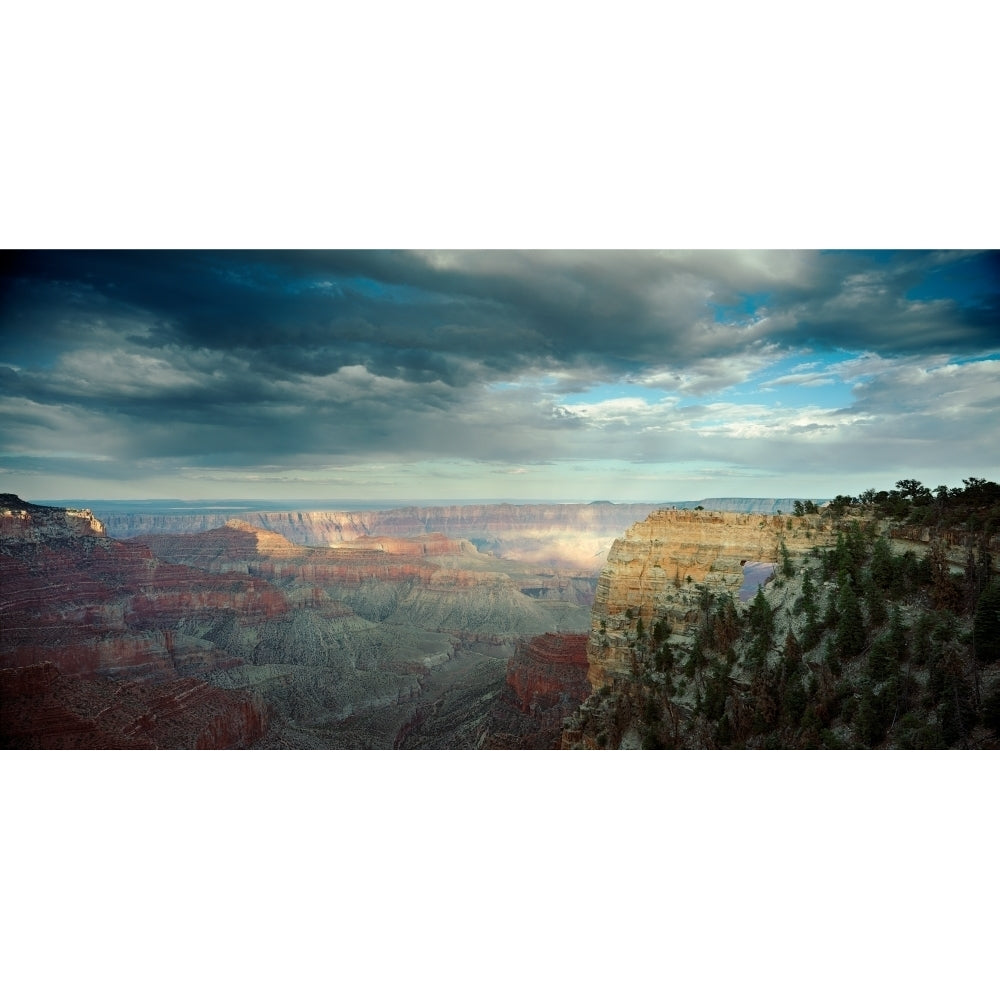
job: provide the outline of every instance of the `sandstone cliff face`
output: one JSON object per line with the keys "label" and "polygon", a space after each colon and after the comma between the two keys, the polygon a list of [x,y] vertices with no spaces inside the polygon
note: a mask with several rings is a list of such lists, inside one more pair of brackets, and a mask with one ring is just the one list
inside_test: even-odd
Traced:
{"label": "sandstone cliff face", "polygon": [[90,510],[77,510],[47,507],[28,503],[12,494],[0,494],[0,540],[13,542],[36,543],[69,538],[96,538],[106,536],[104,527],[94,516]]}
{"label": "sandstone cliff face", "polygon": [[930,549],[932,541],[943,543],[945,555],[954,572],[964,570],[970,551],[977,552],[985,545],[994,570],[1000,569],[1000,532],[992,534],[984,540],[982,534],[954,529],[944,529],[915,525],[896,525],[889,529],[889,536],[894,542],[897,549],[910,549],[920,556],[926,555]]}
{"label": "sandstone cliff face", "polygon": [[716,593],[727,591],[736,599],[743,581],[743,564],[750,562],[778,562],[782,541],[789,553],[806,551],[829,540],[831,525],[818,516],[799,517],[687,510],[657,510],[631,528],[614,543],[596,589],[588,650],[590,684],[599,686],[607,674],[626,674],[630,668],[629,641],[634,638],[639,617],[648,629],[654,621],[666,619],[674,633],[685,633],[696,617],[701,585]]}

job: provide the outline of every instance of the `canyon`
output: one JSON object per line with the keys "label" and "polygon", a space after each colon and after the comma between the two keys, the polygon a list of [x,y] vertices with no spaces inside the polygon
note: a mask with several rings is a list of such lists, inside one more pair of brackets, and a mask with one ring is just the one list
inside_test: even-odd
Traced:
{"label": "canyon", "polygon": [[3,746],[58,747],[72,746],[304,748],[483,745],[491,703],[505,694],[507,660],[521,642],[537,634],[586,631],[595,580],[480,552],[471,542],[437,533],[406,538],[370,537],[348,539],[334,547],[309,548],[238,519],[201,534],[112,540],[92,514],[41,507],[7,495],[0,499],[0,571],[2,578],[0,657],[4,685]]}
{"label": "canyon", "polygon": [[[612,504],[410,508],[382,512],[243,514],[206,530],[111,537],[92,512],[46,508],[6,495],[0,501],[0,569],[4,578],[0,656],[5,696],[3,745],[52,746],[323,748],[549,748],[561,746],[563,721],[612,675],[628,673],[636,620],[662,620],[683,637],[705,588],[737,594],[749,565],[773,565],[782,550],[797,552],[830,542],[829,520],[824,518]],[[176,527],[178,520],[144,514],[131,527]],[[607,534],[638,512],[645,515],[612,538]],[[589,572],[599,554],[604,565],[599,577]],[[289,534],[321,543],[303,545]]]}

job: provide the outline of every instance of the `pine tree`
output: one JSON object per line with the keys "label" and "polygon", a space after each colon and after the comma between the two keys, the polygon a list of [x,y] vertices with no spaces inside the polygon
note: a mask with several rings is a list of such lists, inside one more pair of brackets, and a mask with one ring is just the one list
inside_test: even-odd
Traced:
{"label": "pine tree", "polygon": [[897,663],[901,663],[907,659],[907,631],[898,605],[893,605],[889,618],[889,639],[893,656]]}
{"label": "pine tree", "polygon": [[788,629],[785,640],[781,660],[781,668],[785,678],[797,675],[801,668],[803,660],[803,651],[793,631]]}
{"label": "pine tree", "polygon": [[977,602],[973,625],[973,643],[976,659],[981,663],[989,663],[1000,658],[1000,585],[994,583],[985,589]]}
{"label": "pine tree", "polygon": [[872,679],[876,681],[884,680],[895,674],[898,669],[898,664],[893,655],[891,642],[888,636],[883,636],[874,643],[870,651],[868,661],[868,672]]}
{"label": "pine tree", "polygon": [[794,574],[794,567],[784,539],[782,539],[780,545],[780,552],[783,576],[790,579]]}
{"label": "pine tree", "polygon": [[866,575],[864,585],[864,598],[868,613],[868,620],[871,628],[876,629],[883,625],[887,618],[887,613],[883,591],[872,575]]}
{"label": "pine tree", "polygon": [[888,540],[885,535],[880,535],[873,546],[869,571],[874,582],[883,590],[892,590],[894,583],[894,561]]}
{"label": "pine tree", "polygon": [[836,643],[839,654],[848,658],[856,655],[863,650],[865,643],[865,630],[859,602],[845,575],[841,574],[841,585],[838,589]]}

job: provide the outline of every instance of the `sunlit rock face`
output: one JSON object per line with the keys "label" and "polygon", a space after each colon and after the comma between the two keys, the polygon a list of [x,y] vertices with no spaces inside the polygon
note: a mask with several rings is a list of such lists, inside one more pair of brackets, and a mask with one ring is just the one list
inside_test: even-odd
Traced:
{"label": "sunlit rock face", "polygon": [[[388,539],[442,536],[452,540],[467,539],[481,552],[508,559],[539,564],[596,577],[614,539],[630,525],[657,507],[653,504],[512,504],[504,503],[401,508],[381,511],[256,512],[244,514],[242,520],[249,526],[275,532],[295,544],[310,546],[344,546],[359,542],[366,546],[376,539],[388,549]],[[110,534],[121,538],[163,533],[196,533],[220,527],[224,517],[208,514],[170,515],[116,514],[107,518]]]}
{"label": "sunlit rock face", "polygon": [[10,543],[41,543],[47,541],[62,541],[68,538],[96,538],[105,536],[105,528],[94,516],[90,510],[76,510],[42,506],[29,503],[12,494],[0,494],[0,540]]}
{"label": "sunlit rock face", "polygon": [[685,633],[696,618],[703,587],[714,593],[729,592],[736,600],[744,583],[745,563],[779,563],[782,541],[790,554],[807,550],[830,539],[831,523],[815,516],[802,517],[688,510],[657,510],[631,528],[613,544],[597,586],[588,648],[589,680],[597,688],[608,674],[629,672],[631,661],[629,643],[635,639],[638,618],[649,628],[656,621],[665,619],[674,633]]}

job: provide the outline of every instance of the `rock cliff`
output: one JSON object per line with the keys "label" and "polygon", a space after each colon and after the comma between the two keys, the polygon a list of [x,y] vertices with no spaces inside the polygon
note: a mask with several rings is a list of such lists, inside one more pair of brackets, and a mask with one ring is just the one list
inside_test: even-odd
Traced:
{"label": "rock cliff", "polygon": [[607,674],[627,674],[631,665],[630,649],[640,618],[647,629],[656,621],[665,620],[674,633],[684,633],[696,616],[703,587],[715,592],[729,591],[736,599],[744,579],[744,564],[778,562],[782,543],[790,554],[806,551],[829,540],[831,524],[819,516],[801,517],[689,510],[656,510],[614,542],[596,588],[588,650],[590,684],[599,687]]}
{"label": "rock cliff", "polygon": [[479,745],[485,749],[559,749],[562,742],[563,720],[577,709],[592,692],[587,677],[587,634],[546,633],[519,644],[507,664],[504,686],[499,697],[494,700],[484,727],[485,733]]}
{"label": "rock cliff", "polygon": [[13,494],[0,494],[0,541],[8,542],[37,543],[54,540],[59,541],[69,538],[96,538],[105,536],[105,528],[90,510],[78,510],[49,507],[28,503]]}
{"label": "rock cliff", "polygon": [[519,710],[528,714],[540,714],[553,709],[561,709],[568,704],[579,704],[591,693],[587,678],[588,663],[586,650],[588,639],[587,634],[559,634],[547,633],[520,644],[507,664],[506,683]]}
{"label": "rock cliff", "polygon": [[[671,506],[754,512],[790,511],[794,500],[719,498],[671,504],[619,504],[600,502],[585,504],[467,504],[359,511],[263,511],[243,513],[242,520],[254,528],[275,532],[292,542],[307,546],[327,546],[389,538],[409,538],[439,534],[452,539],[468,539],[483,553],[594,576],[600,571],[612,542],[631,526],[654,510]],[[102,515],[103,522],[112,537],[125,538],[155,534],[195,534],[221,527],[228,521],[225,513],[122,513],[119,509]]]}

